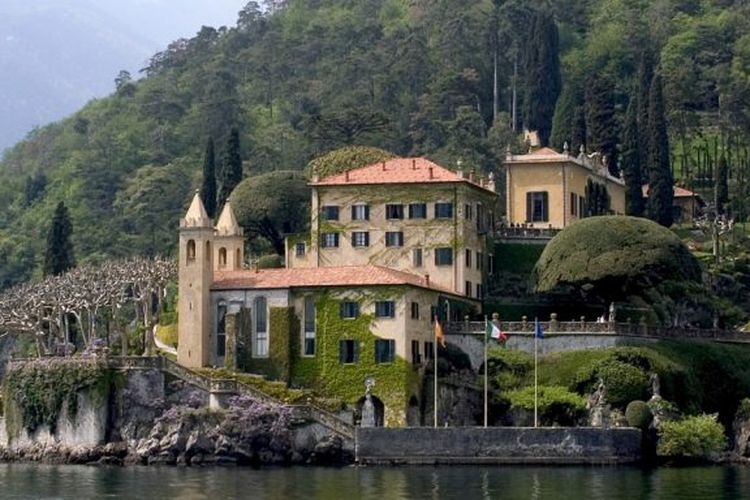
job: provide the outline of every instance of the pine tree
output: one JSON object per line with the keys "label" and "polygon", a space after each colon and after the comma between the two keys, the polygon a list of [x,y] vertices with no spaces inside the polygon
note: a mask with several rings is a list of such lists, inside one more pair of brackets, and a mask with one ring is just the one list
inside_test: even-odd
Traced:
{"label": "pine tree", "polygon": [[638,142],[640,146],[639,153],[639,163],[641,167],[641,175],[642,179],[648,179],[650,174],[649,169],[649,162],[650,156],[649,149],[649,117],[648,113],[649,105],[649,91],[653,77],[653,66],[651,54],[647,49],[641,53],[637,78],[636,100],[637,110]]}
{"label": "pine tree", "polygon": [[209,138],[207,142],[203,167],[203,177],[200,195],[205,207],[207,213],[210,218],[214,218],[216,214],[217,189],[216,182],[214,144],[213,138]]}
{"label": "pine tree", "polygon": [[45,255],[44,270],[44,275],[58,275],[75,266],[75,262],[72,244],[70,240],[73,229],[69,216],[68,211],[63,202],[60,202],[55,211],[47,238],[47,246]]}
{"label": "pine tree", "polygon": [[716,189],[715,197],[716,195],[717,213],[723,214],[725,210],[725,207],[729,200],[728,185],[728,165],[726,157],[723,153],[719,160],[717,168],[715,191]]}
{"label": "pine tree", "polygon": [[641,175],[640,152],[638,121],[638,108],[636,98],[631,98],[626,112],[621,144],[622,148],[620,163],[626,185],[626,214],[639,217],[644,215],[645,203],[642,191],[643,179]]}
{"label": "pine tree", "polygon": [[661,74],[656,70],[651,83],[649,93],[648,121],[649,143],[648,149],[649,155],[649,192],[647,206],[648,217],[666,227],[670,227],[673,222],[673,201],[674,195],[673,186],[674,182],[669,161],[669,147],[664,107]]}
{"label": "pine tree", "polygon": [[618,175],[617,162],[617,149],[618,135],[613,94],[614,90],[614,84],[611,79],[605,76],[598,75],[589,79],[586,88],[585,117],[588,148],[592,151],[602,153],[607,159],[610,172],[614,175]]}
{"label": "pine tree", "polygon": [[242,162],[240,152],[239,132],[236,128],[232,128],[224,153],[220,175],[220,184],[216,208],[222,207],[236,186],[242,179]]}
{"label": "pine tree", "polygon": [[561,90],[561,80],[559,56],[559,36],[557,27],[553,18],[548,12],[537,11],[534,16],[523,62],[526,84],[526,91],[523,104],[525,128],[538,131],[541,144],[546,146],[549,142],[556,102]]}

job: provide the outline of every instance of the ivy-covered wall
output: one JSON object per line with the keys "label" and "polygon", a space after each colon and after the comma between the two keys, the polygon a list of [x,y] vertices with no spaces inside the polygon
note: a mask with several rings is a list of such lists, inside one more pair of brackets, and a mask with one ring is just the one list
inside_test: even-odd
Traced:
{"label": "ivy-covered wall", "polygon": [[253,358],[251,336],[252,323],[248,309],[243,310],[238,321],[233,324],[241,325],[239,331],[235,332],[235,336],[244,338],[244,363],[245,371],[264,375],[272,379],[289,382],[292,362],[290,342],[291,338],[299,328],[299,323],[292,307],[269,307],[269,354],[267,358]]}
{"label": "ivy-covered wall", "polygon": [[[314,357],[298,357],[301,344],[299,332],[294,333],[293,342],[295,355],[292,364],[291,379],[293,384],[310,387],[329,397],[337,397],[354,406],[364,394],[366,378],[371,377],[375,380],[373,394],[385,404],[385,426],[402,426],[406,424],[406,410],[410,396],[419,394],[421,378],[418,368],[414,367],[403,358],[396,356],[392,363],[375,363],[375,340],[381,338],[371,333],[374,315],[368,312],[361,312],[358,318],[350,319],[341,319],[339,304],[343,295],[330,292],[324,292],[316,295],[316,353]],[[358,345],[358,359],[356,363],[342,364],[339,359],[339,340],[355,340]],[[361,311],[366,310],[366,305],[381,299],[381,293],[348,291],[347,300],[358,300]]]}

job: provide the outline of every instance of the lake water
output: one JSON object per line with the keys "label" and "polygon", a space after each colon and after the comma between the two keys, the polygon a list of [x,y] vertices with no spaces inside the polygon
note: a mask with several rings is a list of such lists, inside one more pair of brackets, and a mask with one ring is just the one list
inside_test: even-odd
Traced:
{"label": "lake water", "polygon": [[631,467],[525,467],[493,466],[333,468],[279,468],[254,470],[246,468],[212,468],[61,466],[26,464],[0,464],[0,499],[86,499],[109,498],[160,499],[172,498],[221,500],[231,498],[266,499],[321,499],[329,500],[378,499],[541,499],[578,500],[599,499],[750,499],[750,467],[694,467],[647,470]]}

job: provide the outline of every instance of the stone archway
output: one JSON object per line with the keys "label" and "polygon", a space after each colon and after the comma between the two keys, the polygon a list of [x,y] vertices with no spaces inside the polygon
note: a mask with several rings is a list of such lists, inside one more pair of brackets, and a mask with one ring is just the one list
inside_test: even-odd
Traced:
{"label": "stone archway", "polygon": [[[384,426],[384,422],[385,404],[377,397],[372,394],[371,399],[374,409],[374,419],[375,427],[380,427]],[[366,397],[362,396],[357,402],[355,406],[355,425],[362,426],[362,412]]]}
{"label": "stone archway", "polygon": [[412,427],[417,427],[422,425],[422,418],[420,406],[419,402],[416,396],[412,395],[410,399],[407,407],[406,418],[406,422],[407,426]]}

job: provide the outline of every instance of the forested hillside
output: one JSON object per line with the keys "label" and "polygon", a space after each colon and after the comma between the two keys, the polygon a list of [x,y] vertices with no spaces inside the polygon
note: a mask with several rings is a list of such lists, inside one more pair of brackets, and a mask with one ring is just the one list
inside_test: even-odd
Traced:
{"label": "forested hillside", "polygon": [[[271,2],[268,10],[249,2],[232,29],[202,28],[193,39],[176,41],[151,59],[138,82],[120,73],[112,96],[94,101],[66,120],[39,129],[9,151],[0,166],[0,288],[40,273],[47,230],[57,203],[63,199],[70,210],[77,261],[86,262],[122,255],[168,253],[174,245],[176,223],[193,189],[199,187],[206,140],[215,140],[218,165],[232,128],[238,128],[245,176],[280,170],[302,170],[311,159],[331,149],[350,144],[374,145],[399,155],[426,155],[448,166],[484,170],[498,169],[507,146],[522,148],[518,135],[527,124],[560,150],[566,140],[574,150],[584,143],[608,152],[615,161],[623,148],[625,159],[634,157],[621,135],[628,105],[637,103],[647,70],[662,77],[672,165],[677,182],[695,188],[711,184],[721,156],[728,165],[729,197],[738,216],[744,217],[750,122],[750,4],[743,0],[562,0],[534,2],[514,0],[291,0]],[[642,126],[637,141],[648,141]]]}

